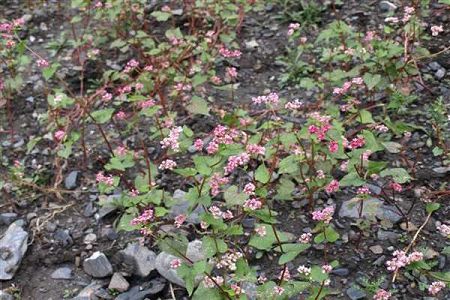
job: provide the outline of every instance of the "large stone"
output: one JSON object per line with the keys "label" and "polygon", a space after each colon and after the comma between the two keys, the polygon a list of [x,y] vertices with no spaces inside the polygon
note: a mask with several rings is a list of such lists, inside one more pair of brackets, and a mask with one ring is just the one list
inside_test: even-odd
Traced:
{"label": "large stone", "polygon": [[351,287],[346,290],[346,292],[347,296],[352,300],[354,300],[365,299],[366,295],[366,293],[362,290],[354,286]]}
{"label": "large stone", "polygon": [[96,278],[102,278],[108,276],[112,274],[113,270],[112,266],[107,257],[101,252],[97,251],[83,261],[83,268],[86,273]]}
{"label": "large stone", "polygon": [[131,267],[134,274],[141,277],[145,277],[149,275],[151,271],[155,269],[155,264],[156,254],[152,251],[146,247],[136,242],[134,243],[129,243],[125,249],[119,252],[122,259],[123,263]]}
{"label": "large stone", "polygon": [[181,214],[188,215],[186,220],[188,223],[199,224],[201,220],[199,215],[204,211],[203,206],[198,206],[191,212],[189,212],[190,202],[186,198],[184,191],[178,189],[174,191],[173,198],[175,203],[170,209],[170,216],[173,218]]}
{"label": "large stone", "polygon": [[51,278],[54,279],[61,279],[65,280],[72,279],[73,275],[72,273],[72,269],[68,267],[62,267],[57,269],[51,274]]}
{"label": "large stone", "polygon": [[18,215],[16,213],[6,212],[8,213],[4,213],[0,214],[0,224],[6,225],[8,226],[17,219]]}
{"label": "large stone", "polygon": [[12,279],[15,273],[19,267],[23,257],[27,249],[28,245],[27,246],[28,233],[20,226],[15,222],[10,225],[5,233],[3,237],[0,241],[0,280],[8,280]]}
{"label": "large stone", "polygon": [[79,293],[76,297],[72,298],[72,300],[98,300],[98,298],[95,294],[97,290],[101,289],[103,285],[101,282],[93,281],[95,282],[93,282],[81,290]]}
{"label": "large stone", "polygon": [[202,241],[198,240],[194,240],[188,244],[186,253],[186,257],[195,262],[198,261],[205,259],[205,257],[202,246]]}
{"label": "large stone", "polygon": [[359,218],[360,214],[360,205],[362,202],[363,208],[362,206],[361,217],[366,218],[376,217],[381,220],[387,220],[392,223],[396,223],[400,221],[402,217],[400,213],[399,214],[394,206],[384,205],[382,200],[375,198],[371,198],[364,200],[359,200],[358,198],[354,198],[344,202],[341,207],[339,211],[339,217],[347,217],[355,219]]}
{"label": "large stone", "polygon": [[161,252],[156,258],[155,262],[155,266],[160,275],[162,276],[171,282],[183,287],[185,287],[185,283],[183,279],[178,275],[176,270],[172,268],[171,267],[171,262],[176,259],[178,259],[178,257],[172,255],[165,252]]}
{"label": "large stone", "polygon": [[69,190],[75,189],[77,186],[77,181],[79,172],[77,171],[73,171],[69,173],[65,179],[64,184],[65,184],[65,188]]}
{"label": "large stone", "polygon": [[388,1],[381,1],[379,4],[380,9],[385,12],[392,12],[396,10],[397,10],[397,6],[394,4]]}
{"label": "large stone", "polygon": [[121,273],[115,272],[117,273],[114,273],[109,284],[108,289],[112,289],[117,291],[119,292],[123,292],[127,291],[130,285],[126,279],[125,279]]}
{"label": "large stone", "polygon": [[[161,278],[157,278],[145,283],[144,283],[139,286],[136,286],[130,289],[129,291],[118,296],[115,300],[143,300],[148,298],[148,296],[154,295],[160,293],[165,287],[166,283],[165,279]],[[150,299],[154,299],[151,296]]]}
{"label": "large stone", "polygon": [[11,295],[5,292],[0,290],[0,300],[14,300],[15,298]]}

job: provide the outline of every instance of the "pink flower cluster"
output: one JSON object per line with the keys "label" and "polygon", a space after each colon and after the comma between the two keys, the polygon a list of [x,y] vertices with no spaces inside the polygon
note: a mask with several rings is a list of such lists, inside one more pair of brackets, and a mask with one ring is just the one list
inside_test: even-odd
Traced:
{"label": "pink flower cluster", "polygon": [[243,192],[248,195],[252,195],[256,194],[254,192],[256,187],[255,186],[253,183],[247,183],[244,187]]}
{"label": "pink flower cluster", "polygon": [[329,194],[330,194],[337,191],[339,188],[339,181],[338,181],[334,179],[326,186],[325,191]]}
{"label": "pink flower cluster", "polygon": [[59,130],[55,132],[54,136],[56,140],[57,141],[59,142],[63,140],[66,135],[65,131],[63,130]]}
{"label": "pink flower cluster", "polygon": [[251,155],[253,154],[258,155],[265,155],[265,147],[254,144],[248,144],[246,147],[246,152]]}
{"label": "pink flower cluster", "polygon": [[329,142],[328,146],[328,150],[332,153],[334,153],[338,151],[339,147],[337,142],[333,140]]}
{"label": "pink flower cluster", "polygon": [[219,52],[223,57],[228,58],[236,58],[240,57],[242,53],[241,52],[240,50],[232,50],[228,49],[223,46],[219,49]]}
{"label": "pink flower cluster", "polygon": [[102,173],[104,172],[98,172],[96,176],[96,181],[99,183],[103,183],[109,186],[112,186],[114,183],[114,179],[112,175],[106,176]]}
{"label": "pink flower cluster", "polygon": [[312,216],[313,220],[320,221],[324,221],[322,222],[329,224],[332,219],[335,209],[333,206],[328,206],[321,210],[317,210],[313,212],[312,211]]}
{"label": "pink flower cluster", "polygon": [[254,97],[252,99],[253,104],[257,105],[260,104],[266,104],[277,105],[279,102],[279,97],[277,93],[273,92],[272,92],[267,95],[265,95]]}
{"label": "pink flower cluster", "polygon": [[318,140],[323,141],[321,140],[325,139],[326,133],[333,127],[329,124],[323,124],[322,126],[310,125],[308,128],[309,133],[316,136]]}
{"label": "pink flower cluster", "polygon": [[178,215],[177,215],[174,220],[176,221],[174,223],[176,228],[180,228],[182,224],[186,221],[187,217],[186,215],[182,214]]}
{"label": "pink flower cluster", "polygon": [[360,86],[364,84],[364,82],[362,78],[360,77],[356,77],[351,80],[352,81],[347,81],[343,84],[342,88],[334,88],[333,93],[333,94],[338,95],[343,95],[349,91],[351,87],[355,85]]}
{"label": "pink flower cluster", "polygon": [[130,223],[132,226],[141,225],[145,225],[149,223],[153,220],[154,216],[154,212],[152,208],[151,208],[143,211],[142,214],[137,217],[132,219]]}
{"label": "pink flower cluster", "polygon": [[373,300],[389,300],[392,296],[393,295],[389,292],[383,289],[379,289],[375,294],[374,293]]}
{"label": "pink flower cluster", "polygon": [[297,99],[296,99],[293,101],[287,102],[285,105],[285,109],[294,110],[296,110],[302,108],[304,105],[305,104]]}
{"label": "pink flower cluster", "polygon": [[289,281],[291,278],[291,276],[288,268],[285,268],[287,269],[281,271],[277,278],[280,280],[287,281]]}
{"label": "pink flower cluster", "polygon": [[258,198],[254,198],[246,200],[243,206],[245,208],[252,210],[256,210],[261,208],[262,206],[262,201]]}
{"label": "pink flower cluster", "polygon": [[415,251],[408,255],[406,255],[406,252],[401,250],[397,250],[392,253],[394,257],[390,260],[386,262],[387,268],[390,271],[395,271],[410,264],[410,263],[420,261],[423,259],[423,255],[421,252]]}
{"label": "pink flower cluster", "polygon": [[402,192],[403,188],[402,188],[401,184],[400,184],[396,182],[391,182],[389,186],[390,186],[391,189],[397,192]]}
{"label": "pink flower cluster", "polygon": [[428,290],[429,294],[433,295],[433,296],[437,294],[443,289],[446,287],[445,283],[441,281],[434,281],[436,282],[432,282],[428,287]]}
{"label": "pink flower cluster", "polygon": [[300,28],[300,24],[298,23],[291,23],[290,25],[289,23],[288,33],[287,31],[288,36],[290,36],[294,34],[295,30],[298,30],[296,29]]}
{"label": "pink flower cluster", "polygon": [[134,59],[130,59],[132,60],[128,61],[123,71],[124,73],[128,73],[135,68],[139,66],[139,62]]}
{"label": "pink flower cluster", "polygon": [[402,20],[405,23],[409,21],[411,17],[411,15],[415,12],[415,8],[414,7],[406,6],[404,9],[404,14]]}
{"label": "pink flower cluster", "polygon": [[298,242],[299,242],[303,244],[309,243],[310,242],[312,238],[312,234],[310,233],[304,233],[299,237]]}
{"label": "pink flower cluster", "polygon": [[352,150],[355,149],[362,147],[365,145],[365,141],[364,137],[355,137],[357,138],[353,138],[349,143],[347,141],[346,146],[347,148]]}
{"label": "pink flower cluster", "polygon": [[206,288],[213,288],[217,285],[216,284],[220,286],[223,285],[224,281],[223,277],[221,276],[216,276],[211,278],[207,276],[205,276],[203,280],[203,283]]}
{"label": "pink flower cluster", "polygon": [[266,229],[266,227],[264,226],[259,226],[255,228],[255,232],[261,237],[263,237],[267,234]]}
{"label": "pink flower cluster", "polygon": [[239,166],[243,166],[247,164],[250,160],[250,155],[247,153],[245,152],[238,155],[232,156],[229,157],[228,160],[227,166],[224,167],[225,173],[227,175],[231,173]]}
{"label": "pink flower cluster", "polygon": [[431,27],[432,36],[438,36],[439,34],[440,33],[444,31],[443,27],[442,25],[436,26],[438,25],[435,25]]}
{"label": "pink flower cluster", "polygon": [[226,220],[228,219],[232,219],[234,217],[233,213],[229,210],[222,212],[220,208],[214,205],[209,208],[209,211],[215,219],[219,219],[222,218]]}
{"label": "pink flower cluster", "polygon": [[180,150],[179,148],[179,144],[178,140],[182,131],[182,127],[175,127],[171,129],[169,133],[169,136],[165,138],[160,142],[162,146],[163,149],[168,148],[170,147],[174,152],[178,152]]}
{"label": "pink flower cluster", "polygon": [[239,131],[235,129],[230,129],[225,126],[219,125],[218,124],[213,131],[213,139],[208,145],[206,149],[208,153],[209,154],[213,154],[218,151],[219,144],[224,144],[228,145],[233,143],[235,138],[236,139],[239,135]]}
{"label": "pink flower cluster", "polygon": [[445,224],[442,224],[437,226],[438,231],[445,237],[450,236],[450,226]]}
{"label": "pink flower cluster", "polygon": [[217,262],[216,266],[218,269],[227,268],[232,271],[236,270],[236,264],[237,260],[243,257],[243,253],[236,251],[229,251],[222,256],[219,262]]}
{"label": "pink flower cluster", "polygon": [[223,185],[228,184],[229,180],[230,179],[226,177],[222,177],[219,173],[214,173],[211,177],[209,184],[211,188],[211,195],[213,196],[217,196],[220,192],[220,187]]}
{"label": "pink flower cluster", "polygon": [[161,170],[173,170],[177,165],[178,164],[174,161],[170,159],[165,159],[167,160],[162,161],[158,168]]}
{"label": "pink flower cluster", "polygon": [[357,194],[361,196],[368,195],[372,194],[371,193],[368,187],[364,186],[357,189]]}
{"label": "pink flower cluster", "polygon": [[238,74],[237,69],[234,67],[226,67],[225,71],[226,73],[226,75],[230,80],[235,79],[237,78]]}
{"label": "pink flower cluster", "polygon": [[182,263],[180,259],[173,259],[170,263],[170,268],[172,269],[176,269],[181,266]]}

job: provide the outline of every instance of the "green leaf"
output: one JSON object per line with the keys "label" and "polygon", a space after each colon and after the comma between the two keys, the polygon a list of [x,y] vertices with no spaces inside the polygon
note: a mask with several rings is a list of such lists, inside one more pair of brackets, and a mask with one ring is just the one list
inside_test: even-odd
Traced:
{"label": "green leaf", "polygon": [[383,170],[380,174],[381,177],[392,176],[394,181],[395,181],[401,184],[404,183],[409,182],[411,179],[410,175],[408,173],[405,169],[401,168],[388,168],[390,169]]}
{"label": "green leaf", "polygon": [[239,206],[243,205],[246,200],[248,199],[248,195],[244,193],[239,193],[238,190],[237,186],[233,185],[232,185],[225,191],[224,196],[226,203],[229,206],[239,205]]}
{"label": "green leaf", "polygon": [[398,143],[389,141],[387,142],[383,142],[381,143],[389,153],[394,153],[392,154],[399,153],[401,151],[402,147],[402,145]]}
{"label": "green leaf", "polygon": [[281,160],[279,164],[279,168],[278,172],[279,174],[288,173],[294,173],[298,171],[299,169],[297,158],[293,155],[289,155]]}
{"label": "green leaf", "polygon": [[172,15],[171,13],[167,12],[157,11],[155,11],[151,13],[151,16],[155,17],[157,21],[162,22],[167,21]]}
{"label": "green leaf", "polygon": [[335,231],[333,227],[332,226],[328,226],[325,230],[325,232],[326,240],[331,243],[333,243],[339,239],[339,233]]}
{"label": "green leaf", "polygon": [[360,113],[360,119],[362,124],[366,124],[375,123],[375,122],[372,117],[372,115],[369,111],[365,110],[361,110]]}
{"label": "green leaf", "polygon": [[376,74],[374,75],[370,73],[365,73],[363,77],[364,81],[367,86],[369,90],[371,90],[379,83],[381,79],[381,75],[380,74]]}
{"label": "green leaf", "polygon": [[427,203],[426,208],[427,213],[431,213],[438,210],[440,208],[440,204],[438,203]]}
{"label": "green leaf", "polygon": [[340,186],[360,186],[364,184],[365,182],[364,180],[360,178],[356,171],[352,171],[343,177],[340,181]]}
{"label": "green leaf", "polygon": [[43,69],[43,75],[45,79],[46,80],[48,81],[54,74],[60,65],[59,63],[54,63],[48,67]]}
{"label": "green leaf", "polygon": [[205,75],[203,75],[199,73],[195,75],[192,79],[192,83],[193,87],[195,87],[207,81],[208,77]]}
{"label": "green leaf", "polygon": [[194,156],[193,159],[194,164],[197,171],[201,174],[207,176],[211,175],[212,171],[212,170],[208,164],[206,158],[203,156]]}
{"label": "green leaf", "polygon": [[190,103],[186,108],[187,110],[193,114],[209,115],[209,106],[207,102],[203,99],[197,96],[193,96]]}
{"label": "green leaf", "polygon": [[196,175],[197,173],[196,169],[192,168],[185,168],[181,169],[175,169],[172,171],[184,177],[191,177]]}
{"label": "green leaf", "polygon": [[[282,247],[285,252],[285,253],[280,256],[278,263],[280,265],[282,265],[294,259],[302,252],[308,249],[311,245],[309,244],[286,244],[282,245]],[[291,245],[290,247],[288,246]]]}
{"label": "green leaf", "polygon": [[42,137],[36,137],[31,139],[30,139],[28,143],[27,144],[27,154],[29,154],[33,149],[37,143],[41,140],[42,140]]}
{"label": "green leaf", "polygon": [[92,117],[96,123],[101,124],[103,124],[109,121],[111,118],[114,111],[114,108],[109,108],[107,109],[103,109],[92,112]]}
{"label": "green leaf", "polygon": [[117,225],[117,230],[120,231],[132,231],[137,229],[139,227],[135,226],[132,226],[131,224],[131,220],[135,217],[131,214],[130,214],[124,213],[126,214],[123,214],[119,221]]}
{"label": "green leaf", "polygon": [[268,183],[271,177],[269,171],[265,165],[264,163],[260,165],[255,172],[255,179],[260,182],[264,184]]}

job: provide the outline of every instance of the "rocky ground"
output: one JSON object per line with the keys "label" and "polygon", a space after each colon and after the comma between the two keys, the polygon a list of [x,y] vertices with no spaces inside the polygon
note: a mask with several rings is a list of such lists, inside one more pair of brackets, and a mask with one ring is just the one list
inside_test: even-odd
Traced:
{"label": "rocky ground", "polygon": [[[121,300],[158,299],[188,299],[183,288],[184,283],[169,266],[171,256],[142,240],[138,233],[118,232],[114,226],[120,213],[115,207],[101,204],[111,202],[115,195],[102,199],[92,187],[95,169],[82,170],[75,161],[68,165],[63,186],[74,193],[65,195],[63,202],[43,194],[31,193],[11,198],[9,193],[0,196],[0,274],[1,286],[0,299],[78,299],[117,299]],[[414,227],[406,227],[394,207],[387,205],[378,208],[376,215],[380,223],[369,230],[363,240],[353,224],[359,213],[349,205],[350,195],[343,192],[332,198],[321,200],[340,208],[334,225],[343,233],[342,238],[330,252],[342,265],[333,271],[333,285],[337,292],[331,299],[366,299],[366,293],[358,288],[367,284],[363,279],[376,277],[390,254]],[[284,53],[286,25],[275,19],[280,9],[268,3],[263,12],[252,14],[245,22],[240,38],[244,55],[238,66],[241,76],[240,85],[232,100],[228,92],[214,91],[216,101],[245,103],[265,90],[279,90],[278,80],[283,70],[282,65],[276,62],[276,58]],[[27,79],[28,85],[17,100],[15,125],[20,129],[12,141],[5,135],[0,135],[5,154],[12,159],[25,155],[28,139],[39,134],[39,128],[35,124],[37,115],[46,109],[43,94],[44,84],[37,69],[31,69]],[[0,2],[0,17],[11,18],[25,15],[29,23],[25,36],[33,48],[45,51],[44,44],[53,39],[58,31],[67,28],[62,17],[50,6],[28,11],[20,1]],[[430,150],[425,144],[426,136],[418,131],[413,134],[409,144],[424,157],[417,175],[418,183],[399,203],[406,209],[419,198],[424,189],[438,186],[448,181],[450,170],[432,156]],[[385,10],[395,10],[395,2],[381,1],[344,1],[345,5],[337,10],[347,22],[370,29],[376,27]],[[445,101],[450,102],[449,72],[450,68],[450,54],[446,53],[421,66],[425,78],[435,95],[442,95]],[[426,257],[437,258],[439,270],[450,270],[449,255],[439,254],[435,249],[442,249],[446,242],[436,231],[436,221],[448,218],[450,208],[446,207],[425,227],[424,236],[432,240]],[[293,213],[307,204],[299,198],[288,207],[278,207],[282,218],[289,221],[282,230],[299,235],[299,227],[305,232],[311,231],[309,222],[304,216]],[[35,148],[27,160],[30,165],[44,169],[49,163],[47,148]],[[278,272],[276,261],[272,256],[253,262],[267,276]],[[397,287],[403,299],[434,299],[417,293],[417,288],[400,284]],[[301,92],[293,86],[287,86],[280,91],[281,95],[290,98],[308,99],[313,94]],[[188,257],[194,261],[202,259],[201,242],[193,239],[188,248]],[[292,263],[297,265],[321,261],[319,255],[312,250]],[[172,211],[175,216],[187,208],[183,190],[176,190],[174,194],[180,202]],[[418,227],[423,219],[423,207],[417,204],[413,211],[412,226]],[[448,45],[449,34],[440,41],[430,41],[430,47],[435,53]],[[417,119],[424,127],[430,124],[420,113],[420,101],[416,106],[418,111]],[[440,23],[450,25],[450,15],[435,15]],[[323,18],[325,22],[335,16],[326,10]],[[251,220],[244,220],[244,226],[250,230],[254,225]],[[71,78],[70,63],[66,63],[66,77]],[[255,287],[249,286],[244,289],[252,296]],[[372,191],[374,195],[380,194],[375,185]],[[196,224],[195,213],[189,221]],[[422,102],[431,96],[425,93]],[[424,89],[417,85],[417,93]]]}

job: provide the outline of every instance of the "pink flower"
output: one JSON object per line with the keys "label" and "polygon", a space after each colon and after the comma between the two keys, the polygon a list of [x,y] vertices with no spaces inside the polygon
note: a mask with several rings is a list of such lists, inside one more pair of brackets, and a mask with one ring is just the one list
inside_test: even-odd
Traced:
{"label": "pink flower", "polygon": [[431,27],[432,35],[432,36],[436,36],[440,34],[439,33],[443,32],[444,30],[442,25],[438,26],[435,25]]}
{"label": "pink flower", "polygon": [[182,263],[180,259],[173,259],[170,263],[170,268],[172,269],[176,269],[181,266],[181,262]]}
{"label": "pink flower", "polygon": [[389,300],[391,298],[392,294],[390,292],[386,291],[383,289],[379,289],[375,294],[373,297],[373,300]]}
{"label": "pink flower", "polygon": [[175,127],[171,129],[169,133],[169,136],[163,139],[160,143],[161,144],[163,149],[167,148],[171,148],[174,152],[178,152],[180,150],[179,148],[179,144],[178,140],[183,129],[181,128],[183,127]]}
{"label": "pink flower", "polygon": [[395,256],[390,260],[386,262],[387,268],[390,271],[395,271],[409,264],[409,262],[408,257],[407,257],[405,252],[400,250],[397,250],[393,252],[393,256]]}
{"label": "pink flower", "polygon": [[230,79],[234,79],[237,78],[238,74],[236,68],[232,67],[227,67],[226,70],[226,74]]}
{"label": "pink flower", "polygon": [[423,253],[416,251],[412,252],[412,253],[408,255],[408,261],[409,263],[416,262],[423,260]]}
{"label": "pink flower", "polygon": [[320,221],[324,221],[324,223],[330,223],[331,220],[334,213],[335,209],[333,206],[329,206],[321,210],[317,210],[313,212],[312,211],[312,216],[313,220]]}
{"label": "pink flower", "polygon": [[221,47],[219,50],[219,52],[223,57],[228,58],[237,58],[241,56],[241,51],[237,50],[230,50],[224,47]]}
{"label": "pink flower", "polygon": [[265,147],[254,144],[248,144],[246,148],[246,152],[251,155],[252,154],[261,155],[265,155]]}
{"label": "pink flower", "polygon": [[220,219],[222,216],[222,212],[219,207],[212,205],[209,209],[210,213],[212,214],[215,219]]}
{"label": "pink flower", "polygon": [[214,173],[211,177],[209,184],[211,188],[211,195],[213,196],[217,196],[220,192],[220,186],[222,186],[226,184],[228,184],[229,180],[227,177],[223,177],[218,173]]}
{"label": "pink flower", "polygon": [[243,166],[247,164],[250,160],[250,158],[249,154],[244,152],[244,153],[234,156],[230,156],[228,159],[228,161],[227,166],[223,169],[225,170],[225,174],[227,175],[231,173],[239,166]]}
{"label": "pink flower", "polygon": [[298,267],[297,270],[299,273],[305,276],[309,276],[311,272],[311,268],[307,267],[303,265],[302,265]]}
{"label": "pink flower", "polygon": [[218,85],[222,83],[222,82],[221,78],[217,76],[212,76],[214,77],[210,77],[212,78],[210,79],[213,84]]}
{"label": "pink flower", "polygon": [[364,83],[363,78],[359,77],[356,77],[352,79],[352,83],[358,85],[363,85]]}
{"label": "pink flower", "polygon": [[442,224],[437,226],[438,231],[445,237],[449,236],[450,234],[450,226],[445,224]]}
{"label": "pink flower", "polygon": [[116,113],[116,115],[115,115],[117,119],[122,120],[124,120],[126,117],[126,113],[122,111],[118,111],[120,112]]}
{"label": "pink flower", "polygon": [[334,153],[338,151],[338,147],[339,147],[337,142],[335,141],[330,141],[328,145],[328,148],[331,153]]}
{"label": "pink flower", "polygon": [[260,96],[254,97],[252,99],[253,104],[257,105],[260,104],[268,104],[277,105],[279,102],[279,97],[277,93],[272,92],[267,95]]}
{"label": "pink flower", "polygon": [[143,109],[151,107],[155,105],[155,101],[153,99],[149,99],[145,101],[140,103],[140,107]]}
{"label": "pink flower", "polygon": [[365,142],[365,139],[362,137],[356,137],[355,139],[354,137],[347,147],[350,149],[356,149],[364,146]]}
{"label": "pink flower", "polygon": [[104,92],[102,96],[102,100],[105,101],[110,101],[112,98],[112,94],[109,93],[105,91]]}
{"label": "pink flower", "polygon": [[233,290],[235,295],[239,295],[243,293],[244,291],[243,289],[236,284],[231,284],[231,286],[230,286],[232,290]]}
{"label": "pink flower", "polygon": [[332,270],[333,269],[331,265],[323,265],[322,268],[322,272],[325,273],[330,273]]}
{"label": "pink flower", "polygon": [[390,184],[390,188],[395,191],[398,192],[402,192],[402,188],[401,184],[400,184],[396,182],[391,182]]}
{"label": "pink flower", "polygon": [[349,169],[348,168],[349,161],[347,160],[348,161],[343,161],[340,166],[339,169],[344,172],[345,172]]}
{"label": "pink flower", "polygon": [[63,140],[66,134],[64,130],[59,130],[55,132],[54,136],[56,140],[57,141],[59,142]]}
{"label": "pink flower", "polygon": [[366,160],[367,162],[369,158],[372,153],[372,151],[371,150],[367,150],[365,151],[361,154],[361,156],[362,160],[366,162]]}
{"label": "pink flower", "polygon": [[167,160],[162,161],[158,168],[161,170],[173,170],[177,165],[178,164],[174,161],[170,159],[165,159]]}
{"label": "pink flower", "polygon": [[389,130],[388,127],[387,128],[384,124],[380,124],[375,126],[375,130],[377,130],[379,132],[384,133],[388,131]]}
{"label": "pink flower", "polygon": [[357,193],[358,195],[362,195],[362,196],[366,195],[370,195],[371,193],[368,187],[363,186],[363,187],[358,188]]}
{"label": "pink flower", "polygon": [[45,68],[49,66],[49,64],[47,60],[43,59],[39,59],[37,62],[37,66],[41,68]]}
{"label": "pink flower", "polygon": [[274,289],[274,293],[277,295],[281,295],[283,294],[285,290],[284,288],[279,286],[275,286]]}
{"label": "pink flower", "polygon": [[338,181],[334,179],[326,186],[326,188],[325,189],[328,194],[330,194],[337,191],[339,188],[339,181]]}
{"label": "pink flower", "polygon": [[96,181],[99,183],[103,183],[109,186],[112,186],[114,183],[114,179],[112,175],[106,176],[102,173],[104,172],[98,172],[96,176]]}
{"label": "pink flower", "polygon": [[250,195],[254,195],[255,188],[256,188],[254,184],[252,183],[247,183],[244,188],[243,191],[245,194]]}
{"label": "pink flower", "polygon": [[428,287],[428,290],[429,294],[433,295],[433,296],[437,294],[443,289],[446,287],[445,283],[441,281],[434,281],[436,282],[432,282]]}
{"label": "pink flower", "polygon": [[130,224],[133,226],[140,225],[145,225],[149,223],[153,220],[154,216],[154,212],[152,208],[151,208],[143,211],[142,214],[135,218],[131,220]]}
{"label": "pink flower", "polygon": [[261,237],[265,236],[266,234],[266,227],[264,226],[259,226],[255,228],[255,232]]}
{"label": "pink flower", "polygon": [[187,218],[186,215],[182,214],[175,216],[175,226],[176,228],[180,228],[183,223],[185,222]]}
{"label": "pink flower", "polygon": [[200,139],[196,139],[194,143],[194,147],[196,150],[197,151],[201,152],[203,149],[203,141]]}
{"label": "pink flower", "polygon": [[261,208],[262,206],[262,202],[257,198],[251,198],[253,199],[246,200],[243,206],[245,208],[247,208],[251,210],[256,210]]}
{"label": "pink flower", "polygon": [[296,110],[302,108],[304,105],[305,104],[297,99],[293,100],[295,101],[287,102],[285,105],[285,109],[294,110]]}
{"label": "pink flower", "polygon": [[298,240],[300,243],[305,244],[310,242],[312,238],[312,234],[310,233],[305,233],[301,234],[301,235]]}

